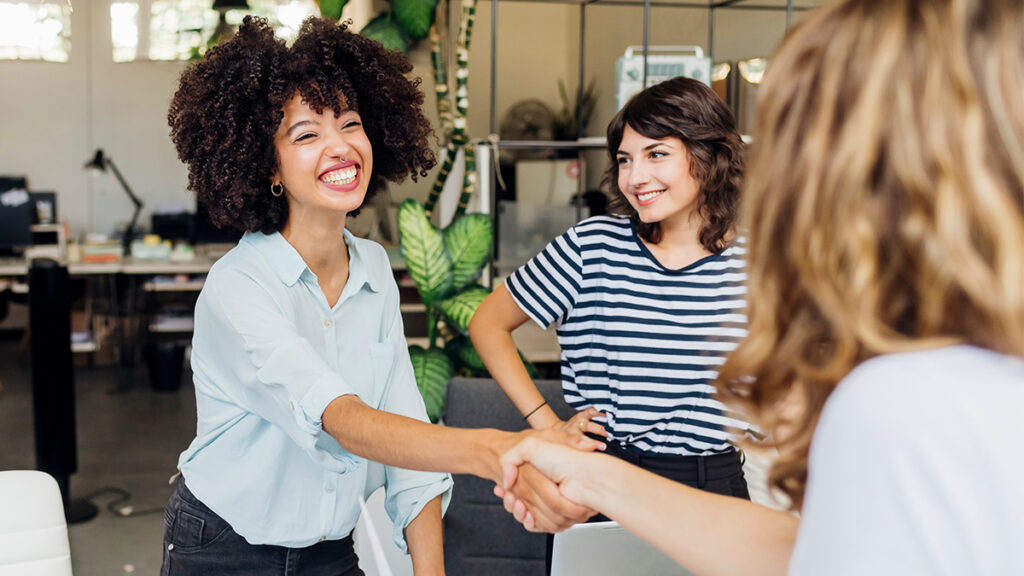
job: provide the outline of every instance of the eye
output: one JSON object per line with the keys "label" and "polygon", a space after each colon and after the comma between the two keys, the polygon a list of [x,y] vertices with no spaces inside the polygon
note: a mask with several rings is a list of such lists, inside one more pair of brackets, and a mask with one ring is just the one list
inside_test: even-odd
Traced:
{"label": "eye", "polygon": [[311,132],[307,132],[298,136],[294,141],[296,143],[308,140],[316,137],[316,134]]}
{"label": "eye", "polygon": [[664,157],[668,155],[668,152],[661,150],[655,150],[650,153],[650,157],[654,159],[660,158]]}
{"label": "eye", "polygon": [[361,121],[358,119],[351,119],[345,121],[342,126],[342,129],[349,129],[358,127],[362,125]]}
{"label": "eye", "polygon": [[629,162],[629,158],[627,157],[622,156],[617,158],[617,164],[621,166],[627,165]]}

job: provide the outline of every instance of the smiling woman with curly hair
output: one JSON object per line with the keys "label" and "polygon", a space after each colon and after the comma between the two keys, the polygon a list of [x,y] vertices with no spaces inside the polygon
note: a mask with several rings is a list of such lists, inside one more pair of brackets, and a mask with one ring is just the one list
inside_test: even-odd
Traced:
{"label": "smiling woman with curly hair", "polygon": [[[346,219],[366,202],[375,181],[423,177],[436,162],[428,142],[432,129],[420,110],[424,99],[406,59],[330,20],[307,19],[290,49],[262,19],[247,17],[235,36],[184,71],[168,112],[172,138],[189,170],[190,186],[218,224],[246,231],[239,244],[212,267],[196,305],[192,361],[199,417],[195,439],[179,458],[180,477],[165,516],[163,574],[361,574],[351,538],[363,497],[383,485],[398,547],[408,547],[416,574],[442,574],[441,513],[453,483],[446,470],[500,479],[498,455],[519,436],[495,430],[462,431],[427,424],[404,337],[397,287],[384,249],[345,230]],[[541,475],[522,495],[553,531],[587,516],[590,511],[563,500],[552,483]],[[571,436],[571,442],[582,447],[588,442]]]}
{"label": "smiling woman with curly hair", "polygon": [[[290,51],[265,22],[247,18],[232,42],[213,48],[202,64],[185,70],[167,116],[180,159],[188,165],[190,189],[195,191],[216,225],[269,233],[280,231],[288,217],[288,199],[267,193],[279,161],[273,140],[283,117],[285,104],[296,94],[317,113],[328,109],[339,115],[343,106],[358,112],[374,152],[373,178],[401,182],[407,176],[425,176],[436,162],[428,140],[432,129],[420,109],[424,99],[416,81],[403,76],[413,69],[407,59],[330,21],[314,18],[306,22]],[[366,194],[363,204],[373,195]]]}

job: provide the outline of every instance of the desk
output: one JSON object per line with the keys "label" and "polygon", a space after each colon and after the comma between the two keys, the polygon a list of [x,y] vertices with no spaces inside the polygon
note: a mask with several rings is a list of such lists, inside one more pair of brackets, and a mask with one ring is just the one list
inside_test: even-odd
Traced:
{"label": "desk", "polygon": [[[66,263],[70,277],[93,279],[101,283],[101,292],[107,292],[109,313],[114,320],[111,334],[115,347],[118,370],[116,389],[123,390],[131,387],[137,350],[136,345],[143,333],[143,323],[136,324],[143,310],[140,289],[147,292],[198,291],[202,285],[201,279],[185,283],[173,283],[161,284],[144,282],[145,278],[154,276],[199,275],[208,273],[215,259],[208,256],[203,252],[197,252],[192,260],[174,261],[163,259],[124,258],[116,262],[82,262]],[[2,258],[0,262],[0,279],[6,277],[12,280],[0,280],[0,289],[8,289],[14,293],[28,293],[28,286],[24,278],[29,274],[29,264],[24,258]],[[92,293],[94,282],[86,282],[86,322],[91,336],[85,341],[73,340],[72,347],[73,352],[95,352],[98,348],[92,333],[93,301]]]}
{"label": "desk", "polygon": [[[190,261],[174,261],[163,259],[140,259],[128,257],[116,262],[80,262],[66,263],[70,276],[104,275],[108,274],[153,275],[206,274],[215,260],[198,254]],[[0,277],[19,277],[28,275],[28,262],[22,258],[0,258]]]}
{"label": "desk", "polygon": [[[68,264],[69,274],[74,277],[105,276],[125,275],[123,283],[126,307],[122,308],[117,301],[117,290],[111,292],[112,309],[119,312],[119,316],[124,317],[136,312],[140,277],[206,274],[216,259],[198,248],[192,261],[174,261],[159,259],[149,259],[125,258],[118,262],[104,263],[77,262]],[[560,350],[554,329],[543,330],[530,321],[512,333],[517,346],[531,362],[560,362]],[[199,291],[202,287],[201,280],[179,283],[163,283],[145,282],[140,287],[144,292],[176,292]],[[24,259],[0,258],[0,277],[22,277],[28,274],[28,264]],[[392,268],[399,272],[405,269],[398,250],[389,250]],[[410,313],[425,310],[422,304],[403,304],[403,312]],[[24,283],[11,282],[10,289],[14,292],[23,292],[28,290]],[[426,338],[409,337],[408,341],[412,344],[426,345]],[[410,280],[405,287],[415,289]]]}

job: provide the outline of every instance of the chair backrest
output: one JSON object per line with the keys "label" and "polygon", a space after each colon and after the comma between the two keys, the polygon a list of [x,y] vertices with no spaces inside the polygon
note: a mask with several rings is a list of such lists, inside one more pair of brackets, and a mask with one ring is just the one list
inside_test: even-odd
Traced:
{"label": "chair backrest", "polygon": [[[545,574],[546,535],[526,532],[504,508],[501,501],[492,494],[493,483],[470,475],[454,475],[455,487],[444,520],[445,565],[447,573],[469,576],[541,576]],[[517,432],[525,427],[522,417],[494,380],[456,378],[450,381],[447,391],[445,423],[450,426],[466,428],[488,427]],[[564,403],[560,380],[535,381],[541,393],[560,417],[566,419],[575,412]]]}
{"label": "chair backrest", "polygon": [[551,576],[615,576],[623,574],[641,574],[645,576],[693,576],[690,572],[650,544],[624,529],[616,522],[595,522],[586,524],[578,524],[561,533],[554,535]]}
{"label": "chair backrest", "polygon": [[49,474],[37,471],[16,470],[12,471],[0,471],[0,576],[71,576],[72,570],[67,529],[61,494],[56,481]]}

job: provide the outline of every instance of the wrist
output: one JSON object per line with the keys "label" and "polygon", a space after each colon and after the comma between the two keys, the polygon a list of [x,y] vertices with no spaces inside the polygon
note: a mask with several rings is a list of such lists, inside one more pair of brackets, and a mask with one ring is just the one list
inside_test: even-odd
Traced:
{"label": "wrist", "polygon": [[546,403],[538,410],[529,416],[526,420],[529,426],[534,429],[544,429],[549,428],[561,422],[560,418],[556,415],[552,409]]}
{"label": "wrist", "polygon": [[471,459],[472,474],[476,476],[490,480],[501,485],[503,474],[499,460],[504,453],[512,449],[517,442],[518,434],[502,431],[495,429],[479,429],[472,431],[474,435],[475,445],[473,452],[476,456]]}
{"label": "wrist", "polygon": [[580,504],[609,516],[606,504],[615,502],[616,495],[628,493],[627,487],[622,485],[625,478],[625,474],[616,474],[614,468],[626,463],[613,456],[599,453],[588,453],[579,455],[592,458],[594,463],[587,475],[587,480],[581,484],[582,492]]}

